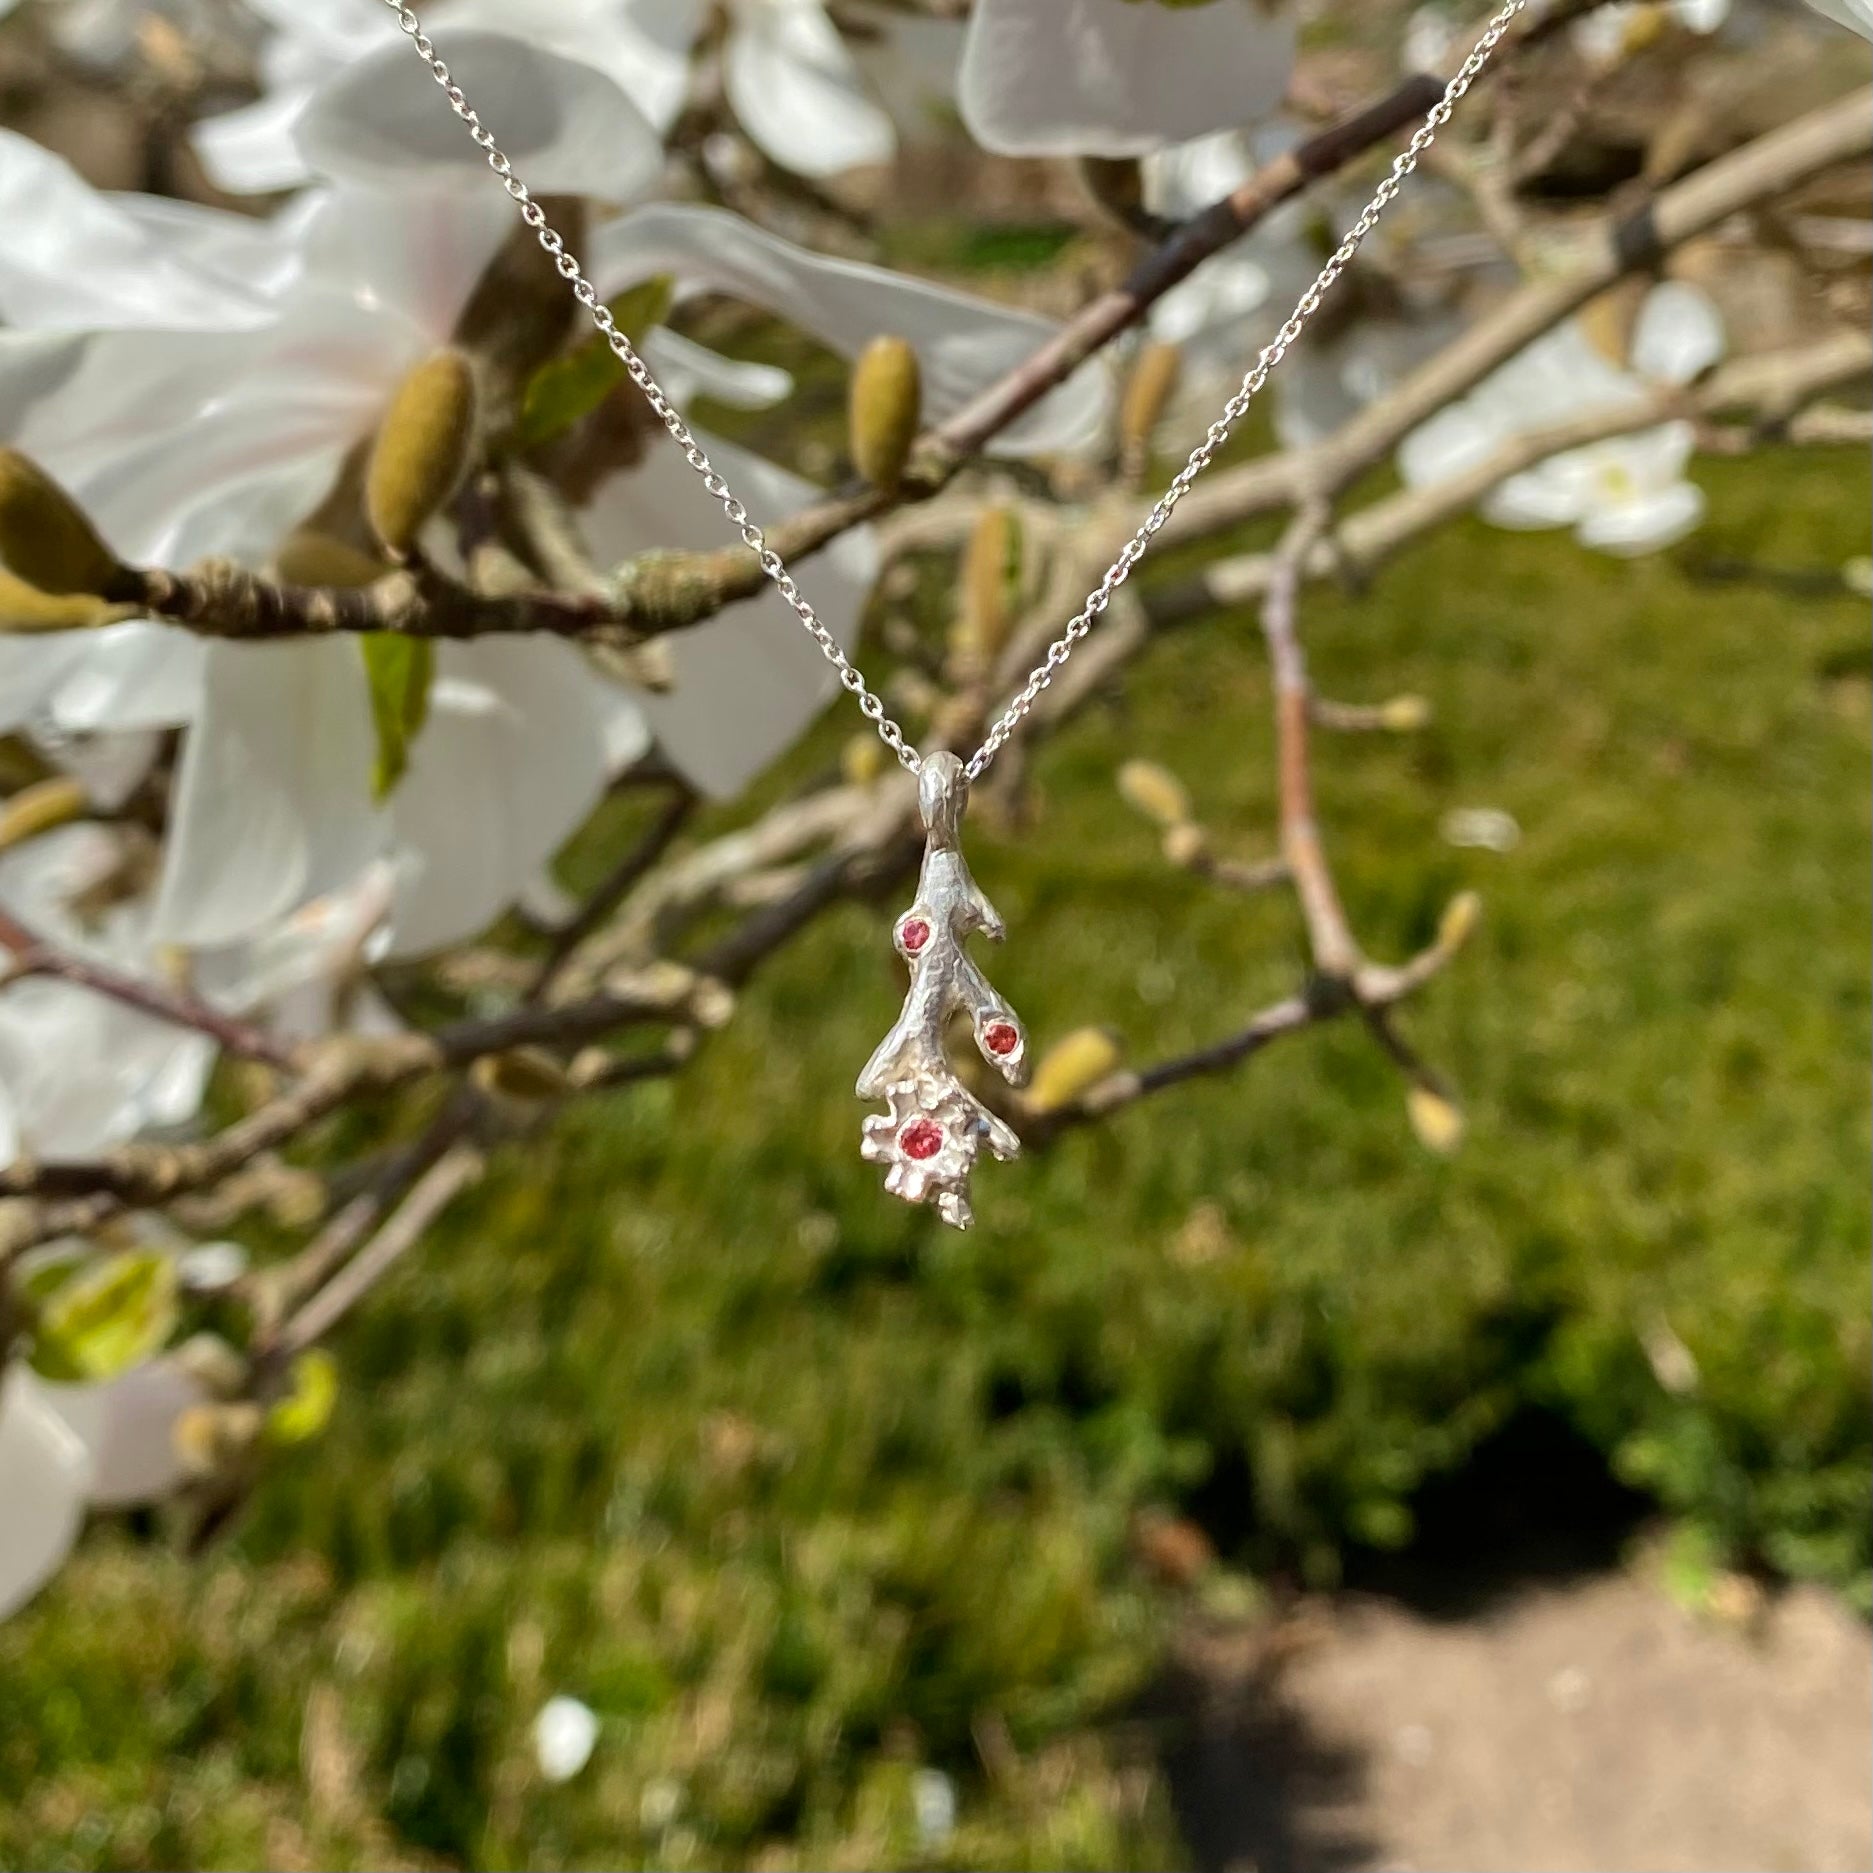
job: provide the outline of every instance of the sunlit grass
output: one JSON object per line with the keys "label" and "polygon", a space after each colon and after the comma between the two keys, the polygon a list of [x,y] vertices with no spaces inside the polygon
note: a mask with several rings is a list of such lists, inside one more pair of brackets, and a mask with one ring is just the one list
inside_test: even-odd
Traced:
{"label": "sunlit grass", "polygon": [[[898,1005],[886,906],[843,908],[775,962],[690,1074],[587,1107],[510,1159],[339,1340],[346,1391],[332,1432],[268,1477],[232,1542],[197,1565],[106,1538],[0,1635],[0,1866],[378,1866],[436,1858],[482,1865],[1149,1867],[1177,1857],[1162,1802],[1118,1717],[1152,1670],[1168,1610],[1127,1556],[1137,1506],[1195,1507],[1241,1566],[1328,1580],[1348,1543],[1408,1539],[1412,1490],[1527,1402],[1561,1413],[1624,1475],[1752,1560],[1854,1586],[1865,1570],[1868,1395],[1866,1124],[1869,698],[1860,603],[1692,576],[1701,554],[1809,570],[1861,551],[1869,481],[1861,461],[1817,455],[1709,466],[1714,517],[1683,557],[1624,564],[1466,523],[1411,554],[1361,595],[1310,599],[1306,632],[1322,690],[1351,701],[1416,690],[1437,712],[1422,735],[1327,738],[1319,755],[1322,816],[1356,929],[1382,958],[1424,942],[1453,892],[1479,890],[1487,915],[1468,952],[1404,1019],[1466,1101],[1469,1140],[1447,1163],[1414,1142],[1396,1073],[1351,1028],[1316,1032],[979,1179],[979,1228],[964,1237],[884,1198],[858,1154],[853,1072]],[[1207,1039],[1296,981],[1300,933],[1282,899],[1231,900],[1167,868],[1110,783],[1128,754],[1174,766],[1222,840],[1266,852],[1272,811],[1265,672],[1249,617],[1170,638],[1124,691],[1037,755],[1017,831],[978,827],[971,859],[1012,932],[992,971],[1038,1037],[1109,1022],[1141,1060]],[[605,1724],[592,1766],[562,1789],[537,1781],[526,1726],[553,1691],[584,1697]],[[957,1778],[962,1826],[948,1845],[919,1844],[909,1782],[919,1763]],[[1506,810],[1523,834],[1508,854],[1453,849],[1438,828],[1453,807]],[[1646,1357],[1662,1326],[1692,1353],[1696,1383],[1667,1391]],[[826,769],[851,723],[833,718],[795,768]]]}

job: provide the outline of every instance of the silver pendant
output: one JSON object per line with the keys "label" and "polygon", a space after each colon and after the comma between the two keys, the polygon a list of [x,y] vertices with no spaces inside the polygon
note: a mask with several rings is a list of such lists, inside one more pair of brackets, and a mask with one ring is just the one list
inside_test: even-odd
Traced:
{"label": "silver pendant", "polygon": [[965,939],[976,930],[999,942],[1006,927],[973,880],[957,842],[969,785],[962,763],[953,753],[939,751],[922,759],[918,796],[927,836],[916,901],[895,923],[895,947],[908,964],[912,980],[900,1015],[856,1081],[860,1098],[885,1100],[889,1110],[864,1121],[862,1155],[869,1161],[888,1164],[885,1189],[909,1202],[933,1202],[947,1223],[965,1229],[973,1219],[967,1192],[976,1157],[984,1145],[1000,1160],[1016,1157],[1021,1142],[1013,1130],[971,1094],[950,1066],[945,1051],[946,1030],[956,1011],[966,1011],[982,1058],[1012,1085],[1027,1078],[1026,1034],[1018,1019],[964,950]]}

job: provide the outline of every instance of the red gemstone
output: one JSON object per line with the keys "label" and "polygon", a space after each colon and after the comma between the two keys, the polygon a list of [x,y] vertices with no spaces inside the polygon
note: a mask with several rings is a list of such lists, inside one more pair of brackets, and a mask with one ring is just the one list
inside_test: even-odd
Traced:
{"label": "red gemstone", "polygon": [[1018,1028],[1006,1021],[997,1021],[988,1026],[984,1034],[984,1043],[990,1052],[1000,1056],[1012,1054],[1020,1045],[1021,1037]]}
{"label": "red gemstone", "polygon": [[900,1133],[898,1142],[904,1155],[914,1160],[926,1160],[938,1154],[944,1143],[944,1133],[936,1123],[926,1118],[919,1118],[906,1125]]}
{"label": "red gemstone", "polygon": [[912,918],[903,923],[900,932],[900,941],[905,952],[914,955],[925,946],[931,934],[930,925],[922,919]]}

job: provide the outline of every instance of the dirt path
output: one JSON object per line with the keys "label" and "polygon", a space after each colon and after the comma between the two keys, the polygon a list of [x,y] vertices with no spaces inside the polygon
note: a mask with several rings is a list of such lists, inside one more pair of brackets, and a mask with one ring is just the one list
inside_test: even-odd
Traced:
{"label": "dirt path", "polygon": [[1528,1589],[1460,1619],[1437,1618],[1376,1597],[1349,1596],[1299,1614],[1271,1638],[1206,1639],[1192,1649],[1181,1695],[1198,1711],[1169,1767],[1190,1842],[1204,1868],[1280,1873],[1389,1868],[1398,1873],[1859,1873],[1873,1868],[1873,1641],[1864,1625],[1824,1594],[1799,1590],[1768,1603],[1745,1630],[1692,1618],[1640,1577],[1618,1572]]}

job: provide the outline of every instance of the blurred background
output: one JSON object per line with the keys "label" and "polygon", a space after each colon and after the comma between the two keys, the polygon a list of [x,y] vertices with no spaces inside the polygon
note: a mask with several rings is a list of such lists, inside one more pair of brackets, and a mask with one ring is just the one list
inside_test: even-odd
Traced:
{"label": "blurred background", "polygon": [[[1545,519],[1463,511],[1303,601],[1316,690],[1389,718],[1315,738],[1316,803],[1347,914],[1372,955],[1411,955],[1475,892],[1474,934],[1402,1018],[1420,1073],[1341,1021],[1057,1135],[984,1178],[967,1235],[881,1196],[847,1089],[901,993],[887,933],[902,887],[837,903],[747,983],[734,1017],[679,1075],[581,1100],[489,1155],[487,1173],[328,1339],[330,1390],[213,1504],[100,1511],[45,1588],[0,1624],[0,1867],[57,1867],[1860,1868],[1872,1864],[1867,1107],[1869,637],[1864,383],[1849,378],[1805,432],[1772,407],[1699,436],[1635,521],[1632,459],[1588,464],[1610,507],[1568,494]],[[1099,1070],[1185,1055],[1295,989],[1307,948],[1291,897],[1231,889],[1208,861],[1277,849],[1275,729],[1255,607],[1209,597],[1035,746],[971,825],[973,871],[1011,927],[989,970],[1044,1046],[1093,1031]],[[1234,463],[1327,435],[1582,227],[1866,82],[1866,43],[1802,6],[1582,8],[1478,105],[1459,146],[1495,166],[1437,168],[1272,408],[1230,446]],[[791,172],[706,78],[739,15],[711,13],[659,187],[830,252],[1065,318],[1215,188],[1120,158],[986,150],[953,97],[965,7],[832,8],[859,72],[896,123],[895,153],[820,175]],[[295,83],[293,6],[21,0],[0,23],[0,120],[102,192],[137,191],[251,215],[291,201],[297,178],[240,190],[195,127]],[[1860,162],[1749,211],[1651,270],[1716,308],[1726,358],[1766,357],[1865,323],[1873,206]],[[1088,501],[1160,487],[1297,290],[1267,248],[1254,282],[1154,330],[1186,360],[1132,460],[1005,465],[1006,499]],[[791,371],[794,394],[770,410],[707,404],[711,427],[825,485],[845,471],[846,366],[775,317],[704,295],[682,328],[727,357]],[[1308,0],[1277,120],[1302,134],[1468,47],[1475,21],[1355,0]],[[864,662],[904,674],[949,625],[953,560],[882,530]],[[704,804],[685,837],[715,839],[827,776],[874,774],[836,708],[738,798]],[[557,885],[591,891],[659,807],[616,790],[559,855]],[[1371,157],[1303,199],[1280,237],[1317,256],[1381,170]],[[1152,563],[1146,593],[1185,594],[1206,565],[1274,539],[1253,521]],[[1637,302],[1608,294],[1579,327],[1624,367]],[[16,161],[0,181],[4,240],[31,243],[37,194]],[[315,1170],[370,1142],[368,1113],[301,1141]],[[225,1232],[262,1264],[290,1238],[275,1216]],[[1359,485],[1377,499],[1427,482],[1387,458]],[[397,110],[442,112],[413,59]],[[519,914],[495,938],[525,956],[539,931]],[[209,1110],[227,1118],[248,1095],[225,1071]]]}

